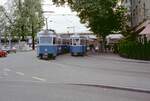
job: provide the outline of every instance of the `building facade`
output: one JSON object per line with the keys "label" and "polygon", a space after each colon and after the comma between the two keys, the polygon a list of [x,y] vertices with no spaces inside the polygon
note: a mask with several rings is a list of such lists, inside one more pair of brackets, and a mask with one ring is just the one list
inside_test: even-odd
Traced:
{"label": "building facade", "polygon": [[144,25],[148,23],[150,19],[150,0],[131,0],[131,23],[132,27],[135,27],[143,24]]}
{"label": "building facade", "polygon": [[[144,30],[146,29],[150,29],[150,28],[146,28],[149,27],[150,21],[150,0],[122,0],[122,5],[128,9],[128,13],[129,15],[127,16],[130,16],[130,20],[131,28],[136,32],[140,34],[138,35],[141,35],[145,37],[146,36],[150,41],[150,32],[147,32]],[[146,32],[147,33],[146,34],[144,33],[140,33],[142,32]],[[145,31],[142,31],[143,30]]]}
{"label": "building facade", "polygon": [[126,9],[127,7],[127,11],[126,15],[128,19],[128,22],[127,23],[130,28],[131,26],[131,0],[121,0],[121,5],[125,7]]}

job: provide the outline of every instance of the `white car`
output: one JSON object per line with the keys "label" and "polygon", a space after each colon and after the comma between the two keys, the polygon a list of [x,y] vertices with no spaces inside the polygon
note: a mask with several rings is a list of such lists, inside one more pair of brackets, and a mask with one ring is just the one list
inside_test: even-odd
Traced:
{"label": "white car", "polygon": [[12,47],[3,47],[2,50],[7,52],[8,53],[12,52],[16,53],[16,48],[14,47],[10,48]]}

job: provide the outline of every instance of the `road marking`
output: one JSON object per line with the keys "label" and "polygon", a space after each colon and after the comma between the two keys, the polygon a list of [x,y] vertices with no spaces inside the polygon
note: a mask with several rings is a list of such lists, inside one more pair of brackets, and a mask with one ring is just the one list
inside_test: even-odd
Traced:
{"label": "road marking", "polygon": [[6,68],[4,68],[4,71],[7,72],[12,71],[10,69]]}
{"label": "road marking", "polygon": [[24,73],[20,72],[16,72],[16,74],[23,76],[26,75]]}
{"label": "road marking", "polygon": [[11,70],[7,68],[4,68],[3,70],[3,74],[4,76],[8,76],[8,72],[12,71]]}
{"label": "road marking", "polygon": [[33,76],[32,77],[33,79],[38,80],[44,82],[46,82],[46,79]]}

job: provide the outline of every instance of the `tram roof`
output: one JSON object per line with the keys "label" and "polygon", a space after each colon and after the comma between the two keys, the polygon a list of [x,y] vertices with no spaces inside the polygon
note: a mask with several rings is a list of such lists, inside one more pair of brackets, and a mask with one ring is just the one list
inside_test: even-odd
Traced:
{"label": "tram roof", "polygon": [[79,38],[82,39],[87,39],[87,37],[82,35],[76,34],[72,35],[71,34],[70,38],[79,39]]}
{"label": "tram roof", "polygon": [[43,37],[41,36],[45,37],[43,36],[56,37],[57,36],[54,31],[48,30],[43,30],[37,33],[37,37]]}

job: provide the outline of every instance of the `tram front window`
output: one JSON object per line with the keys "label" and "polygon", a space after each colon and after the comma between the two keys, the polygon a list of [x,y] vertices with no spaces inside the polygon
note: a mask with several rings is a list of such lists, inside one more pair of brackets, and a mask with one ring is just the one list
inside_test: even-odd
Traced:
{"label": "tram front window", "polygon": [[74,39],[73,41],[73,45],[80,45],[80,40],[78,39]]}
{"label": "tram front window", "polygon": [[40,39],[40,43],[43,44],[52,44],[52,38],[50,37],[41,37]]}

